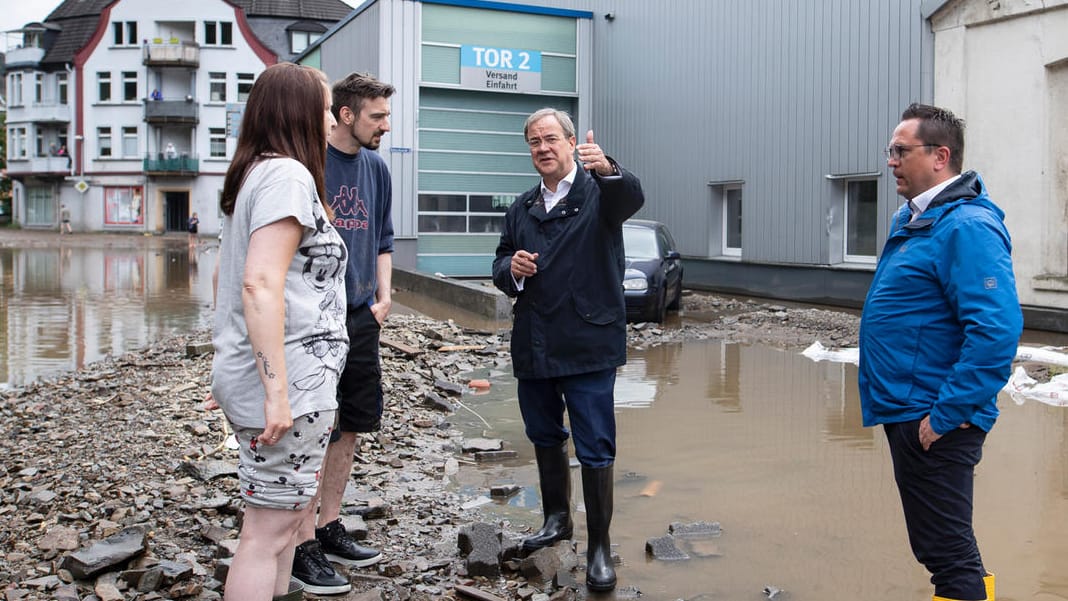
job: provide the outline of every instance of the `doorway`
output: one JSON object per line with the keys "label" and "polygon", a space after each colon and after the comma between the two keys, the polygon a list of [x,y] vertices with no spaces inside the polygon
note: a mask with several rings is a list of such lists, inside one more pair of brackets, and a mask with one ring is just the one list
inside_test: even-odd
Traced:
{"label": "doorway", "polygon": [[164,198],[165,231],[169,232],[176,231],[185,231],[188,218],[190,214],[189,209],[189,190],[182,191],[164,191]]}

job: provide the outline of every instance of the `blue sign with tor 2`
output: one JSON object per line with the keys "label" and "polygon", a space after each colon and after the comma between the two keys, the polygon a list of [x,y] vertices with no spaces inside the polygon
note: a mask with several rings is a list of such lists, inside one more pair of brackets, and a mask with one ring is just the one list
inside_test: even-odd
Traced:
{"label": "blue sign with tor 2", "polygon": [[461,67],[539,73],[541,72],[541,52],[532,50],[490,47],[470,45],[462,45],[461,50]]}

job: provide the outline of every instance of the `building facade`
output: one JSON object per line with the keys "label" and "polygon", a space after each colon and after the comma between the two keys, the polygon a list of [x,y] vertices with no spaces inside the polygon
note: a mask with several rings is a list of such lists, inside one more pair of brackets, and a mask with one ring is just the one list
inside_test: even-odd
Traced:
{"label": "building facade", "polygon": [[927,8],[935,39],[935,102],[950,107],[967,121],[966,166],[981,171],[995,201],[1006,211],[1006,222],[1013,238],[1017,287],[1021,301],[1030,311],[1032,324],[1064,330],[1063,312],[1068,306],[1068,0],[1047,0],[1038,3],[1021,0],[1002,0],[996,3],[974,0],[930,2]]}
{"label": "building facade", "polygon": [[323,69],[334,80],[354,71],[370,72],[398,88],[392,99],[391,131],[380,151],[389,163],[393,181],[396,265],[451,276],[484,276],[489,272],[505,211],[517,196],[537,183],[522,132],[526,115],[547,105],[571,112],[581,130],[589,124],[592,12],[525,5],[521,10],[479,2],[419,2],[388,0],[364,4],[311,47],[299,60]]}
{"label": "building facade", "polygon": [[21,31],[21,46],[7,51],[7,95],[8,175],[13,179],[12,206],[15,221],[25,228],[57,229],[64,208],[76,230],[160,233],[184,230],[190,214],[199,213],[201,233],[218,233],[221,221],[217,201],[233,149],[244,101],[256,77],[266,66],[292,58],[352,9],[340,0],[264,3],[218,0],[194,0],[174,4],[143,0],[66,0],[41,23],[28,23]]}
{"label": "building facade", "polygon": [[[980,78],[987,63],[1012,71],[1014,63],[998,54],[1007,42],[1018,43],[1037,67],[1020,86],[1002,86],[998,78],[983,78],[982,87],[1002,87],[988,111],[1014,105],[1003,96],[1045,77],[1051,92],[1032,101],[1049,107],[1065,105],[1059,78],[1063,1],[990,3],[977,0],[832,0],[715,2],[679,0],[670,4],[613,0],[369,0],[316,43],[299,59],[321,67],[334,79],[354,70],[370,71],[397,86],[392,133],[381,150],[394,170],[398,264],[453,276],[485,276],[490,270],[495,220],[516,192],[537,182],[521,137],[521,116],[542,105],[573,111],[581,132],[593,128],[597,142],[642,179],[648,201],[638,216],[666,223],[673,232],[685,260],[687,287],[853,307],[862,304],[894,212],[901,204],[882,152],[902,111],[910,102],[942,102],[967,117],[977,102],[955,103],[958,93],[947,69]],[[1044,217],[1007,205],[1025,314],[1030,325],[1068,331],[1068,302],[1054,288],[1064,287],[1065,235],[1063,201],[1050,200]],[[952,38],[984,32],[962,21],[959,32],[944,36],[946,14],[998,11],[995,5],[1044,16],[1027,26],[1044,33],[1045,46],[1037,45],[999,12],[986,30],[1011,37],[983,38],[983,53],[964,52]],[[966,167],[984,172],[995,198],[1002,202],[997,164],[1005,151],[971,119]],[[530,77],[531,71],[472,62],[478,47],[486,60],[524,51],[541,57],[540,87],[487,87],[487,78]],[[1055,174],[1064,148],[1031,149],[1045,138],[1035,129],[1021,160]],[[1042,188],[1045,199],[1058,182],[1034,170],[1029,185]],[[1044,124],[1062,129],[1065,121],[1046,112],[1030,112]],[[1003,129],[1014,127],[1006,120],[983,114],[982,121]],[[574,71],[558,72],[564,61],[573,61]],[[470,71],[472,64],[482,69],[477,80]],[[1032,226],[1046,230],[1039,242]]]}

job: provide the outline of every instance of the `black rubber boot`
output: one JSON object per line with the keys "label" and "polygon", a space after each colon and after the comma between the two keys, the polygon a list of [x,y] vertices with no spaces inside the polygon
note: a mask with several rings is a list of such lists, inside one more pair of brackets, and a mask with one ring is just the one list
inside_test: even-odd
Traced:
{"label": "black rubber boot", "polygon": [[535,447],[544,520],[543,525],[540,530],[530,537],[523,540],[522,549],[528,553],[553,544],[558,541],[571,539],[573,531],[570,509],[571,495],[570,472],[567,443],[565,442],[557,447]]}
{"label": "black rubber boot", "polygon": [[613,465],[601,468],[582,467],[583,492],[587,519],[588,544],[587,553],[586,584],[590,591],[609,591],[615,588],[616,576],[612,557],[609,530],[613,512]]}

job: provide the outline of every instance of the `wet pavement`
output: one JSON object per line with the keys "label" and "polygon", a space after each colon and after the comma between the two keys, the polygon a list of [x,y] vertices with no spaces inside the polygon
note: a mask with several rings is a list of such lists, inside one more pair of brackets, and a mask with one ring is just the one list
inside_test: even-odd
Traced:
{"label": "wet pavement", "polygon": [[[634,586],[648,599],[765,599],[765,586],[786,591],[776,599],[927,600],[931,595],[926,572],[911,559],[882,430],[862,428],[853,365],[811,362],[794,350],[710,341],[669,343],[633,351],[618,377],[618,461],[613,541],[624,565],[619,569],[620,587]],[[1,232],[0,241],[0,380],[15,386],[148,343],[165,335],[210,326],[210,277],[217,254],[210,242],[190,252],[183,237],[79,236]],[[1002,417],[986,443],[984,458],[977,469],[975,524],[987,567],[998,575],[999,600],[1068,600],[1068,410],[1032,403],[1018,406],[1002,396]],[[502,438],[520,454],[515,461],[464,467],[457,476],[459,488],[475,497],[496,484],[517,483],[524,489],[506,502],[483,505],[486,520],[507,520],[512,531],[541,524],[532,451],[524,436],[509,371],[480,372],[493,383],[488,395],[466,395],[452,422],[472,435]],[[692,559],[669,563],[646,558],[645,541],[666,534],[670,522],[720,522],[724,533],[716,539],[682,547]],[[424,299],[397,299],[436,318],[451,317],[471,327],[490,329],[497,327]],[[1063,337],[1031,332],[1028,341],[1062,344]],[[584,541],[584,517],[577,513],[576,539]],[[581,507],[581,488],[576,477],[574,500]]]}

